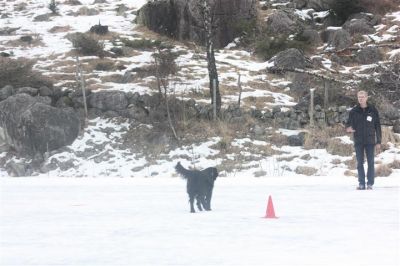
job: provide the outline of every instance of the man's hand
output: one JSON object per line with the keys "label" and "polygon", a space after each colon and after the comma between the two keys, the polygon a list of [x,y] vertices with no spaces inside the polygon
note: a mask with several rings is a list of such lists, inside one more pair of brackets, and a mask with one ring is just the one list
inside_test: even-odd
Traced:
{"label": "man's hand", "polygon": [[351,127],[347,127],[346,130],[347,133],[353,133],[356,131]]}
{"label": "man's hand", "polygon": [[379,154],[381,151],[381,144],[376,144],[375,147],[376,154]]}

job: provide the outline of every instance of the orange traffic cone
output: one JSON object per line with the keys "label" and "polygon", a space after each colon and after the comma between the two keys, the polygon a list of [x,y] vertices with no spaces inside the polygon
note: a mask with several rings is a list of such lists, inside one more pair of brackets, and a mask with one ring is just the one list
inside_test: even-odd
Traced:
{"label": "orange traffic cone", "polygon": [[279,218],[275,216],[275,213],[273,204],[271,194],[268,199],[268,203],[265,217],[263,218]]}

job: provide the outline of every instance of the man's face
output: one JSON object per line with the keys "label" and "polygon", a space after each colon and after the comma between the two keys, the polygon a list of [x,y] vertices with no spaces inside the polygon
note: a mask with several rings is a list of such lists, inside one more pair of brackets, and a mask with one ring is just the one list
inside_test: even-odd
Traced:
{"label": "man's face", "polygon": [[358,97],[358,101],[361,106],[365,106],[367,102],[368,96],[364,93],[360,93],[356,96]]}

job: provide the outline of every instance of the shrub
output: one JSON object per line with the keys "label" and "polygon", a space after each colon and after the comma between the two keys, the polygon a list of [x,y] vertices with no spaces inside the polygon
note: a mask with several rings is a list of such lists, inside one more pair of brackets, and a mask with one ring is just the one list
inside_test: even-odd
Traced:
{"label": "shrub", "polygon": [[57,5],[58,5],[56,1],[55,0],[51,0],[48,7],[52,12],[53,14],[57,14],[58,13],[58,9]]}
{"label": "shrub", "polygon": [[256,19],[252,19],[248,20],[246,19],[243,19],[239,20],[233,24],[234,31],[241,35],[241,43],[244,44],[248,44],[254,41],[255,36],[257,29],[257,21]]}
{"label": "shrub", "polygon": [[34,61],[25,59],[24,58],[18,59],[12,59],[8,58],[0,57],[0,88],[1,88],[7,85],[10,85],[16,88],[23,87],[33,87],[38,88],[42,86],[52,87],[52,83],[50,79],[43,76],[38,72],[32,70],[33,64],[34,66]]}
{"label": "shrub", "polygon": [[83,55],[90,56],[88,55],[93,55],[101,57],[105,56],[104,55],[104,47],[103,43],[101,43],[95,38],[94,38],[92,34],[79,33],[76,33],[69,35],[68,38],[72,43],[74,48],[75,48]]}
{"label": "shrub", "polygon": [[159,73],[155,73],[155,75],[157,75],[162,78],[164,78],[168,76],[169,75],[173,75],[177,73],[178,71],[178,67],[175,61],[179,56],[178,54],[173,52],[169,49],[165,49],[163,50],[159,49],[158,52],[152,54],[153,58],[154,58],[156,63],[157,63],[156,70]]}
{"label": "shrub", "polygon": [[400,160],[394,160],[393,162],[389,164],[389,167],[392,169],[400,169]]}

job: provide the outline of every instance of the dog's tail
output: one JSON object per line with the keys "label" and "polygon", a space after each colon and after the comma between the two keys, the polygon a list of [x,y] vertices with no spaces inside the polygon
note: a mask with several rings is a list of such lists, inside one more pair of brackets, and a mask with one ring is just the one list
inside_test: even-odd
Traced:
{"label": "dog's tail", "polygon": [[190,170],[185,169],[181,164],[179,161],[175,167],[176,172],[181,175],[184,179],[187,179],[188,178],[190,174]]}

